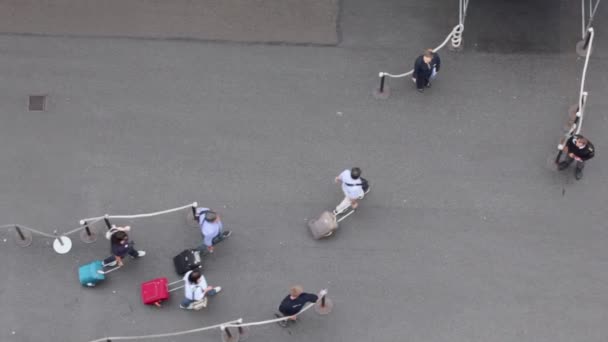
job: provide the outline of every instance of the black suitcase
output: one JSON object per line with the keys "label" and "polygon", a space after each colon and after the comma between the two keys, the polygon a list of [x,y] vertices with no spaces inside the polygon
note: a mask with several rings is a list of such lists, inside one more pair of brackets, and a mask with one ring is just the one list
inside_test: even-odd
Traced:
{"label": "black suitcase", "polygon": [[193,249],[187,249],[182,252],[173,258],[176,271],[178,274],[182,275],[191,270],[202,268],[202,260],[200,251]]}

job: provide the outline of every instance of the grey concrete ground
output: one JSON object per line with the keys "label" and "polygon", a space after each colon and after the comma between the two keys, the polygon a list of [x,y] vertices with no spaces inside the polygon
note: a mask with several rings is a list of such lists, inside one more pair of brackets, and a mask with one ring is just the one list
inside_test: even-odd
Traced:
{"label": "grey concrete ground", "polygon": [[[77,240],[68,255],[56,255],[42,237],[25,249],[15,246],[10,233],[0,232],[0,273],[1,341],[87,341],[109,335],[138,335],[189,329],[241,317],[248,321],[268,319],[291,283],[300,283],[311,291],[327,286],[336,308],[328,317],[306,312],[296,327],[287,330],[274,325],[254,329],[249,341],[477,341],[604,342],[606,334],[608,265],[605,203],[608,169],[606,132],[608,101],[603,94],[608,87],[605,34],[607,25],[599,12],[597,46],[588,78],[589,104],[583,132],[591,138],[599,154],[588,164],[582,181],[575,181],[571,172],[557,173],[546,163],[554,154],[569,105],[576,102],[581,64],[572,49],[540,51],[466,49],[461,54],[442,52],[444,67],[433,88],[419,96],[407,81],[391,79],[392,97],[384,102],[371,98],[378,71],[405,71],[420,47],[440,41],[456,22],[423,27],[401,23],[449,16],[454,7],[439,8],[408,2],[415,12],[399,11],[400,1],[387,1],[377,6],[355,0],[343,2],[341,29],[343,44],[336,47],[302,47],[155,41],[0,36],[0,163],[0,216],[3,223],[16,222],[48,231],[71,229],[80,218],[105,214],[139,213],[173,207],[195,201],[218,209],[234,234],[206,262],[206,277],[225,288],[202,313],[178,310],[179,293],[161,309],[140,304],[139,283],[158,276],[174,277],[171,256],[200,242],[197,230],[185,224],[185,213],[132,221],[134,240],[150,254],[114,273],[97,289],[84,289],[77,282],[77,266],[108,254],[108,242],[102,239],[89,246]],[[352,165],[360,165],[374,186],[361,208],[330,240],[313,241],[305,221],[337,203],[341,194],[332,181],[337,172]],[[26,95],[35,93],[49,94],[48,112],[26,112]],[[160,341],[219,341],[218,331]],[[580,32],[561,29],[560,37],[574,45]],[[469,16],[470,22],[482,22],[484,18]],[[387,22],[382,12],[396,16]]]}
{"label": "grey concrete ground", "polygon": [[105,37],[126,37],[171,38],[249,42],[285,42],[323,44],[337,44],[336,20],[338,16],[338,0],[159,0],[155,1],[143,0],[35,0],[19,1],[3,0],[0,4],[0,32],[5,33]]}

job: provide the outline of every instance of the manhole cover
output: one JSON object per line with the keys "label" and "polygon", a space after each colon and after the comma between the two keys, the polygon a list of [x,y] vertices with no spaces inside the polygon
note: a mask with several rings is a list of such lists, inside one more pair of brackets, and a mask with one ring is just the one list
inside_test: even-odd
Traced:
{"label": "manhole cover", "polygon": [[29,102],[28,107],[29,111],[45,111],[46,95],[30,95],[29,98]]}

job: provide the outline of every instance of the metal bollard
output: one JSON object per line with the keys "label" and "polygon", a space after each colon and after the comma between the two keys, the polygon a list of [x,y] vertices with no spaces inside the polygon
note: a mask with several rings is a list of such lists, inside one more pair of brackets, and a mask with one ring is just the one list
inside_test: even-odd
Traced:
{"label": "metal bollard", "polygon": [[222,336],[222,341],[225,342],[234,342],[239,341],[239,337],[240,337],[237,331],[231,331],[229,327],[221,326]]}
{"label": "metal bollard", "polygon": [[79,222],[81,226],[84,226],[85,230],[81,231],[80,236],[81,240],[85,243],[91,243],[97,240],[97,235],[95,231],[91,229],[88,222],[84,220],[82,220]]}
{"label": "metal bollard", "polygon": [[88,236],[92,236],[92,234],[89,227],[88,223],[85,221],[84,223],[85,227],[85,231]]}
{"label": "metal bollard", "polygon": [[17,225],[15,225],[15,243],[21,247],[26,247],[30,245],[31,245],[33,239],[32,234],[29,230],[25,229],[25,230],[20,227]]}
{"label": "metal bollard", "polygon": [[18,234],[20,239],[25,241],[26,239],[20,227],[16,225],[15,224],[15,228]]}
{"label": "metal bollard", "polygon": [[197,207],[193,205],[191,208],[192,210],[193,219],[196,221],[197,221]]}
{"label": "metal bollard", "polygon": [[325,293],[317,302],[315,305],[315,310],[318,314],[322,315],[326,315],[330,313],[332,311],[333,307],[333,303],[330,299],[326,297]]}
{"label": "metal bollard", "polygon": [[113,227],[112,226],[109,220],[109,216],[107,213],[104,217],[104,221],[106,225],[108,230],[109,230]]}
{"label": "metal bollard", "polygon": [[386,74],[382,72],[379,73],[380,80],[380,84],[379,88],[374,89],[373,94],[374,98],[382,100],[387,100],[390,95],[390,91],[389,86],[385,84],[386,82]]}
{"label": "metal bollard", "polygon": [[583,50],[587,50],[591,37],[591,32],[587,31],[584,41],[584,43],[582,47]]}

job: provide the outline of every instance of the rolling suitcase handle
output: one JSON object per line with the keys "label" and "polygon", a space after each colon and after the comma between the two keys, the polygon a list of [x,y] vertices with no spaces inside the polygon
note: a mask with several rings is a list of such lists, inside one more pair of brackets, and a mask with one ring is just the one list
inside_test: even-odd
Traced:
{"label": "rolling suitcase handle", "polygon": [[[118,266],[112,268],[106,271],[104,271],[103,269],[101,270],[96,271],[101,274],[105,274],[104,275],[112,272],[122,267],[122,265],[118,265]],[[105,268],[105,265],[104,266]]]}
{"label": "rolling suitcase handle", "polygon": [[175,281],[167,284],[167,287],[169,292],[173,292],[179,289],[184,288],[185,284],[185,283],[175,287],[171,288],[173,286],[181,283],[185,281],[182,279],[179,280]]}

